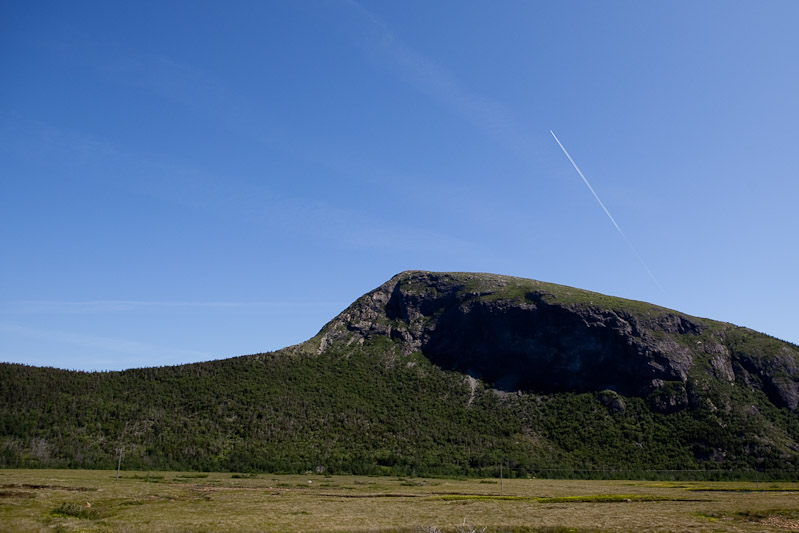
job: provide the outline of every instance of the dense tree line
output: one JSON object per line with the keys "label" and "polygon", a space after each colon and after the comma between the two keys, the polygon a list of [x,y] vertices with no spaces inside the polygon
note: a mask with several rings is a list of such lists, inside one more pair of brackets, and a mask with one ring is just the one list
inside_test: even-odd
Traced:
{"label": "dense tree line", "polygon": [[691,408],[665,413],[654,411],[646,398],[622,397],[606,391],[578,394],[499,393],[479,385],[472,391],[463,374],[441,370],[418,353],[403,357],[385,340],[353,349],[331,348],[319,356],[291,350],[181,366],[92,373],[0,363],[0,467],[114,468],[121,447],[125,469],[272,472],[324,471],[330,473],[429,475],[497,475],[501,464],[506,476],[549,475],[593,477],[660,471],[765,472],[793,476],[799,463],[799,420],[796,413],[775,407],[759,390],[715,384],[694,392]]}

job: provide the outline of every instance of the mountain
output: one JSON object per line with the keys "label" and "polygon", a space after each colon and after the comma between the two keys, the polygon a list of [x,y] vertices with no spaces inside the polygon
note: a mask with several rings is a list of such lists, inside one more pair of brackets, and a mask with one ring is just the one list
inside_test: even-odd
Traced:
{"label": "mountain", "polygon": [[121,447],[125,468],[291,472],[306,471],[400,474],[494,474],[499,464],[509,466],[513,475],[587,475],[596,470],[623,470],[627,475],[650,470],[767,471],[771,476],[796,475],[799,464],[799,347],[745,328],[688,315],[653,305],[532,280],[488,274],[415,272],[403,272],[357,300],[308,341],[279,351],[189,365],[92,373],[0,363],[0,466],[114,468]]}

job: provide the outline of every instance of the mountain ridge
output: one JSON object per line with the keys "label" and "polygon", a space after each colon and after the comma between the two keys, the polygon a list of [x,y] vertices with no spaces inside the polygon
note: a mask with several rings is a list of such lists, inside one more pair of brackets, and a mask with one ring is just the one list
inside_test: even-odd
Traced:
{"label": "mountain ridge", "polygon": [[[549,350],[555,355],[544,356],[546,365],[556,364],[558,358],[566,360],[567,366],[561,373],[587,372],[579,368],[609,352],[625,354],[624,359],[605,362],[613,368],[641,365],[643,356],[646,368],[637,369],[636,375],[626,375],[627,383],[611,380],[602,388],[599,383],[586,388],[638,394],[662,386],[661,381],[688,382],[688,372],[698,364],[709,365],[714,376],[732,382],[737,380],[733,362],[746,368],[739,369],[738,377],[746,382],[752,382],[752,371],[767,380],[764,386],[771,400],[794,411],[799,403],[799,352],[790,343],[773,339],[774,349],[786,355],[769,366],[758,365],[758,359],[740,350],[731,350],[727,338],[740,336],[741,332],[762,335],[752,330],[705,318],[693,317],[684,313],[644,302],[611,297],[589,291],[539,281],[493,274],[405,271],[360,298],[322,329],[318,352],[333,342],[362,342],[375,334],[401,340],[405,354],[418,349],[447,366],[482,378],[489,365],[496,365],[497,350],[506,352],[505,357],[525,356],[525,346],[506,346],[510,335],[517,344],[525,344],[528,352]],[[477,350],[490,355],[491,361],[472,360],[473,371],[456,359]],[[586,390],[580,383],[563,383],[562,390]],[[541,319],[539,315],[557,313],[561,321]],[[468,334],[475,329],[490,329],[477,337]],[[550,373],[536,382],[538,388],[553,376]],[[601,371],[597,364],[590,365],[593,372]],[[436,332],[443,327],[451,331],[443,334]],[[453,346],[453,339],[468,337]],[[554,339],[542,339],[542,333]]]}

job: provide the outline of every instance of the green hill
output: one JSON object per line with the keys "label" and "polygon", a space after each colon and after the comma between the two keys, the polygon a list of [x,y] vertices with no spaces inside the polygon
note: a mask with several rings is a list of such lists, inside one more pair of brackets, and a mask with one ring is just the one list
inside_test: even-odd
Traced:
{"label": "green hill", "polygon": [[799,465],[799,348],[745,328],[694,317],[652,305],[531,280],[486,274],[405,272],[360,298],[307,342],[275,352],[179,366],[92,373],[0,363],[0,467],[115,468],[120,446],[124,446],[123,468],[292,472],[492,475],[502,463],[515,475],[533,475],[614,469],[630,475],[645,470],[767,471],[771,477],[795,476]]}

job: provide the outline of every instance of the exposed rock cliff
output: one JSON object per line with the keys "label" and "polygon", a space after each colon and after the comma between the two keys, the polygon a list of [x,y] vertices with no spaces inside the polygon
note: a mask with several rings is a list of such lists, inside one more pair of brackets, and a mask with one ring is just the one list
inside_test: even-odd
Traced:
{"label": "exposed rock cliff", "polygon": [[399,342],[405,354],[419,351],[442,368],[461,371],[502,391],[577,392],[612,390],[621,394],[648,397],[652,406],[659,411],[672,411],[688,406],[709,379],[763,390],[774,404],[796,410],[799,403],[799,351],[795,346],[731,324],[693,317],[657,306],[531,280],[488,274],[413,272],[401,273],[357,301],[320,331],[319,351],[334,343],[361,343],[381,335]]}

